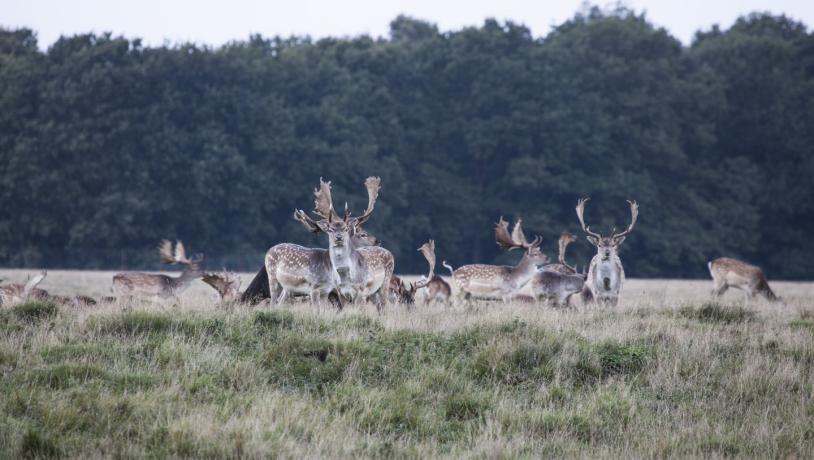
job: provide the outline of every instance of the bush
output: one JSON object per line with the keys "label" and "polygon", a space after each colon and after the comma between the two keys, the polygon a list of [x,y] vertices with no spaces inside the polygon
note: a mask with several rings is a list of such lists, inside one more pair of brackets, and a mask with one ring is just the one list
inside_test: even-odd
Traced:
{"label": "bush", "polygon": [[679,315],[687,318],[694,319],[700,322],[707,323],[720,323],[724,324],[748,322],[753,320],[755,316],[755,312],[738,306],[725,306],[715,303],[707,303],[697,308],[690,306],[682,307],[679,311]]}
{"label": "bush", "polygon": [[12,313],[19,319],[24,320],[37,321],[53,317],[57,314],[58,308],[54,303],[48,302],[34,301],[18,305],[12,308]]}

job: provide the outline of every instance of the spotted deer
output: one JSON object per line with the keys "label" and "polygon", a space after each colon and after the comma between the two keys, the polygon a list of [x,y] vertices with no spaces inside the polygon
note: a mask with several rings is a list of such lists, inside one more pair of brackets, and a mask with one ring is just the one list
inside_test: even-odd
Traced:
{"label": "spotted deer", "polygon": [[388,302],[387,296],[394,265],[392,254],[382,248],[366,245],[364,239],[356,236],[365,234],[362,227],[372,215],[380,188],[380,178],[370,176],[365,183],[368,194],[368,207],[360,217],[351,217],[346,205],[344,216],[340,217],[333,208],[330,183],[320,179],[320,186],[315,192],[315,208],[313,212],[320,219],[314,220],[301,210],[295,210],[295,219],[312,233],[325,233],[328,237],[329,246],[327,250],[307,248],[295,244],[285,243],[274,246],[266,253],[265,266],[268,279],[270,296],[273,302],[281,302],[290,295],[303,294],[310,296],[312,303],[319,303],[326,294],[335,306],[342,308],[341,297],[352,299],[375,297],[378,309]]}
{"label": "spotted deer", "polygon": [[591,231],[584,221],[584,210],[585,204],[590,198],[579,199],[576,209],[577,216],[588,241],[597,248],[597,253],[591,260],[586,281],[587,289],[583,290],[583,301],[587,303],[593,300],[599,304],[613,306],[617,305],[620,292],[625,280],[625,274],[621,260],[618,255],[618,248],[635,226],[638,215],[638,203],[628,200],[631,214],[631,222],[627,229],[619,234],[614,228],[610,236],[604,237],[598,233]]}
{"label": "spotted deer", "polygon": [[43,271],[29,279],[26,283],[14,283],[0,287],[0,305],[5,306],[13,306],[24,303],[30,300],[47,300],[49,296],[47,292],[35,287],[44,280],[47,275],[47,271]]}
{"label": "spotted deer", "polygon": [[177,278],[162,274],[153,274],[137,272],[117,273],[113,278],[113,291],[119,297],[141,296],[145,297],[172,298],[179,296],[189,287],[194,280],[199,278],[203,275],[200,269],[203,259],[203,255],[196,255],[191,259],[187,258],[183,242],[176,241],[174,252],[172,243],[168,240],[163,240],[159,247],[160,260],[162,264],[170,265],[179,264],[185,266],[183,271]]}
{"label": "spotted deer", "polygon": [[457,289],[457,300],[467,300],[472,297],[480,298],[499,299],[508,302],[517,295],[519,290],[534,276],[538,267],[548,262],[549,258],[538,250],[543,238],[537,236],[532,242],[528,243],[522,230],[521,220],[518,220],[512,233],[508,233],[508,222],[504,221],[501,217],[495,228],[495,236],[497,244],[502,248],[509,251],[516,249],[525,249],[525,253],[519,263],[515,266],[503,266],[479,264],[464,265],[454,270],[445,261],[441,263],[451,272],[453,283]]}
{"label": "spotted deer", "polygon": [[219,295],[222,301],[229,301],[236,300],[240,293],[239,291],[241,282],[240,278],[234,273],[225,271],[217,273],[212,272],[204,273],[201,278],[203,282],[211,286]]}
{"label": "spotted deer", "polygon": [[424,300],[424,305],[427,306],[432,302],[439,302],[446,303],[449,299],[451,295],[451,286],[439,276],[434,273],[436,261],[435,246],[434,240],[430,240],[417,249],[422,253],[429,265],[429,272],[424,285],[426,289]]}
{"label": "spotted deer", "polygon": [[730,287],[745,291],[748,300],[762,294],[768,301],[780,301],[781,299],[772,291],[762,270],[758,267],[735,259],[722,257],[714,260],[708,263],[708,267],[714,283],[712,292],[712,296],[717,298],[723,295]]}

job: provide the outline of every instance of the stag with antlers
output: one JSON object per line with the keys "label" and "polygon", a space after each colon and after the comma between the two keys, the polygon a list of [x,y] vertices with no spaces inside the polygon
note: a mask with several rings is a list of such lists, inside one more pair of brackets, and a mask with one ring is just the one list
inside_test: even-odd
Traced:
{"label": "stag with antlers", "polygon": [[597,248],[597,253],[591,260],[586,281],[587,290],[583,290],[583,301],[589,301],[592,297],[597,303],[614,306],[618,303],[618,299],[625,279],[625,275],[621,260],[618,255],[618,248],[635,226],[638,215],[638,203],[628,200],[631,214],[631,222],[625,231],[618,234],[614,228],[610,236],[604,237],[598,233],[591,231],[584,221],[584,210],[585,204],[590,198],[579,199],[576,209],[577,216],[588,241]]}
{"label": "stag with antlers", "polygon": [[424,305],[427,306],[432,302],[439,302],[446,303],[451,295],[451,286],[439,276],[434,273],[436,263],[435,246],[434,240],[430,240],[418,248],[429,264],[429,273],[425,280],[422,280],[423,285],[420,287],[426,287],[426,294],[424,298]]}
{"label": "stag with antlers", "polygon": [[519,290],[532,278],[537,271],[538,267],[548,262],[549,258],[538,250],[543,238],[537,236],[530,244],[526,239],[519,218],[511,234],[508,231],[508,222],[504,221],[501,217],[495,228],[495,236],[497,244],[505,250],[524,249],[525,253],[519,263],[515,267],[479,264],[465,265],[453,270],[444,260],[443,264],[452,274],[453,283],[457,288],[457,297],[461,300],[473,297],[479,298],[500,299],[507,303],[517,295]]}
{"label": "stag with antlers", "polygon": [[46,291],[37,288],[36,286],[43,281],[48,272],[43,271],[32,277],[25,284],[18,283],[14,283],[0,287],[0,305],[5,306],[12,306],[24,303],[30,300],[48,300],[50,296]]}
{"label": "stag with antlers", "polygon": [[227,302],[237,299],[240,293],[239,290],[241,282],[240,278],[236,274],[223,270],[225,271],[217,273],[213,272],[204,273],[202,276],[202,281],[212,287],[219,295],[221,300]]}
{"label": "stag with antlers", "polygon": [[153,274],[136,272],[132,273],[127,272],[114,275],[113,280],[113,291],[118,297],[141,296],[147,297],[152,296],[164,299],[177,297],[187,289],[194,280],[201,277],[200,265],[203,261],[203,255],[199,254],[191,259],[187,258],[183,242],[177,241],[174,250],[172,243],[168,240],[163,240],[159,247],[160,260],[162,264],[170,265],[179,264],[183,265],[184,269],[180,276],[174,277],[162,274]]}
{"label": "stag with antlers", "polygon": [[380,187],[380,178],[370,177],[364,182],[368,193],[368,207],[360,217],[351,217],[346,205],[344,217],[338,216],[333,206],[330,183],[320,180],[320,186],[315,192],[315,208],[313,212],[320,219],[314,220],[301,210],[295,210],[295,219],[313,233],[324,233],[328,236],[329,246],[328,250],[307,248],[295,244],[285,243],[274,246],[266,254],[265,267],[268,278],[269,294],[273,302],[281,302],[290,295],[309,295],[313,303],[319,303],[326,294],[335,305],[341,309],[341,296],[352,299],[373,297],[379,309],[386,303],[394,262],[392,254],[368,243],[377,241],[361,229],[372,215]]}

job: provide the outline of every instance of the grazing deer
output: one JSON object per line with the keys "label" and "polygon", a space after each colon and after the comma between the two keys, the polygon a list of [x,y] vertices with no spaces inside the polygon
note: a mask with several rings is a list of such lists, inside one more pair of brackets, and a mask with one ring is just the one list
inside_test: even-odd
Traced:
{"label": "grazing deer", "polygon": [[118,273],[113,278],[113,291],[118,297],[135,295],[154,296],[164,299],[178,296],[186,290],[194,280],[201,277],[200,265],[203,260],[203,255],[197,255],[191,259],[187,258],[185,248],[181,242],[177,240],[174,253],[172,243],[168,240],[163,240],[159,248],[160,260],[162,264],[184,264],[184,269],[180,276],[176,277],[160,274],[152,274],[136,272],[132,273]]}
{"label": "grazing deer", "polygon": [[[309,295],[313,303],[318,303],[324,295],[334,293],[329,297],[334,305],[341,309],[340,295],[351,299],[375,296],[378,308],[386,303],[394,264],[392,254],[380,248],[365,245],[364,240],[369,238],[361,228],[369,219],[374,209],[380,187],[380,178],[370,176],[365,183],[368,193],[368,207],[361,216],[352,218],[346,206],[344,217],[340,218],[333,208],[330,183],[320,180],[320,188],[315,191],[315,208],[313,212],[321,219],[313,220],[302,210],[295,210],[295,219],[313,233],[325,233],[329,238],[329,250],[307,248],[297,245],[285,243],[274,246],[266,254],[265,265],[269,287],[269,294],[273,302],[279,302],[291,295]],[[362,249],[369,249],[367,256],[363,255]]]}
{"label": "grazing deer", "polygon": [[763,295],[768,301],[779,301],[781,300],[771,289],[763,272],[759,267],[734,259],[725,257],[716,259],[708,263],[709,271],[713,279],[714,285],[712,292],[713,297],[720,297],[731,287],[745,291],[746,295],[750,299],[758,295]]}
{"label": "grazing deer", "polygon": [[212,272],[203,274],[201,280],[217,291],[222,301],[228,301],[235,300],[240,293],[239,290],[241,282],[240,278],[234,273],[225,271],[218,273],[214,273]]}
{"label": "grazing deer", "polygon": [[432,301],[446,303],[449,299],[451,295],[451,286],[439,276],[434,273],[436,261],[435,248],[435,244],[434,240],[430,240],[417,249],[423,254],[429,265],[429,273],[426,281],[422,287],[426,287],[426,294],[424,300],[424,305],[428,306]]}
{"label": "grazing deer", "polygon": [[30,300],[46,300],[51,296],[45,291],[35,287],[42,282],[47,275],[47,271],[43,271],[29,279],[25,284],[15,283],[4,286],[0,286],[0,305],[7,306],[12,306],[24,303]]}
{"label": "grazing deer", "polygon": [[561,273],[570,274],[576,273],[576,268],[568,264],[565,260],[566,247],[570,244],[576,242],[577,238],[576,236],[564,230],[560,235],[558,243],[559,247],[559,254],[558,259],[559,263],[552,264],[548,264],[542,267],[543,270],[554,271]]}
{"label": "grazing deer", "polygon": [[472,297],[482,298],[501,299],[505,302],[509,302],[517,295],[519,290],[532,278],[537,271],[538,266],[545,264],[550,259],[540,252],[539,248],[542,238],[538,236],[529,244],[526,239],[521,226],[521,220],[518,220],[511,235],[508,231],[508,222],[504,221],[501,217],[495,228],[496,243],[504,249],[509,251],[520,248],[527,250],[520,261],[515,267],[479,264],[465,265],[453,270],[445,261],[441,263],[452,273],[453,284],[457,287],[457,297],[463,301]]}
{"label": "grazing deer", "polygon": [[598,233],[591,231],[584,221],[584,205],[591,198],[583,198],[578,201],[576,212],[583,230],[587,234],[587,238],[597,249],[597,253],[591,260],[586,281],[587,290],[583,290],[583,301],[588,302],[593,298],[597,303],[615,306],[618,302],[619,295],[625,279],[625,275],[621,260],[618,255],[618,248],[635,226],[638,215],[638,203],[628,200],[631,214],[631,223],[625,231],[617,234],[614,228],[610,236],[604,237]]}
{"label": "grazing deer", "polygon": [[410,306],[415,304],[415,295],[418,288],[416,283],[405,283],[400,277],[393,275],[390,280],[390,286],[389,293],[391,302],[403,304]]}

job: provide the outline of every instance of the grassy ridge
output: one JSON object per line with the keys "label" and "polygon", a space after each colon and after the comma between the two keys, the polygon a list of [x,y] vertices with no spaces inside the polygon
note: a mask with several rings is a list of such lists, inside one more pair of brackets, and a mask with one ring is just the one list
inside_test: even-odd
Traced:
{"label": "grassy ridge", "polygon": [[[105,310],[92,314],[59,309],[48,304],[30,304],[0,312],[0,457],[97,456],[265,457],[271,452],[282,457],[320,456],[325,457],[527,456],[552,455],[581,456],[667,455],[814,456],[814,333],[807,312],[791,320],[762,315],[756,310],[712,304],[657,311],[644,309],[559,313],[523,311],[511,320],[485,320],[436,331],[404,326],[360,312],[341,315],[209,306],[198,311]],[[449,315],[470,315],[475,313],[450,311]]]}

